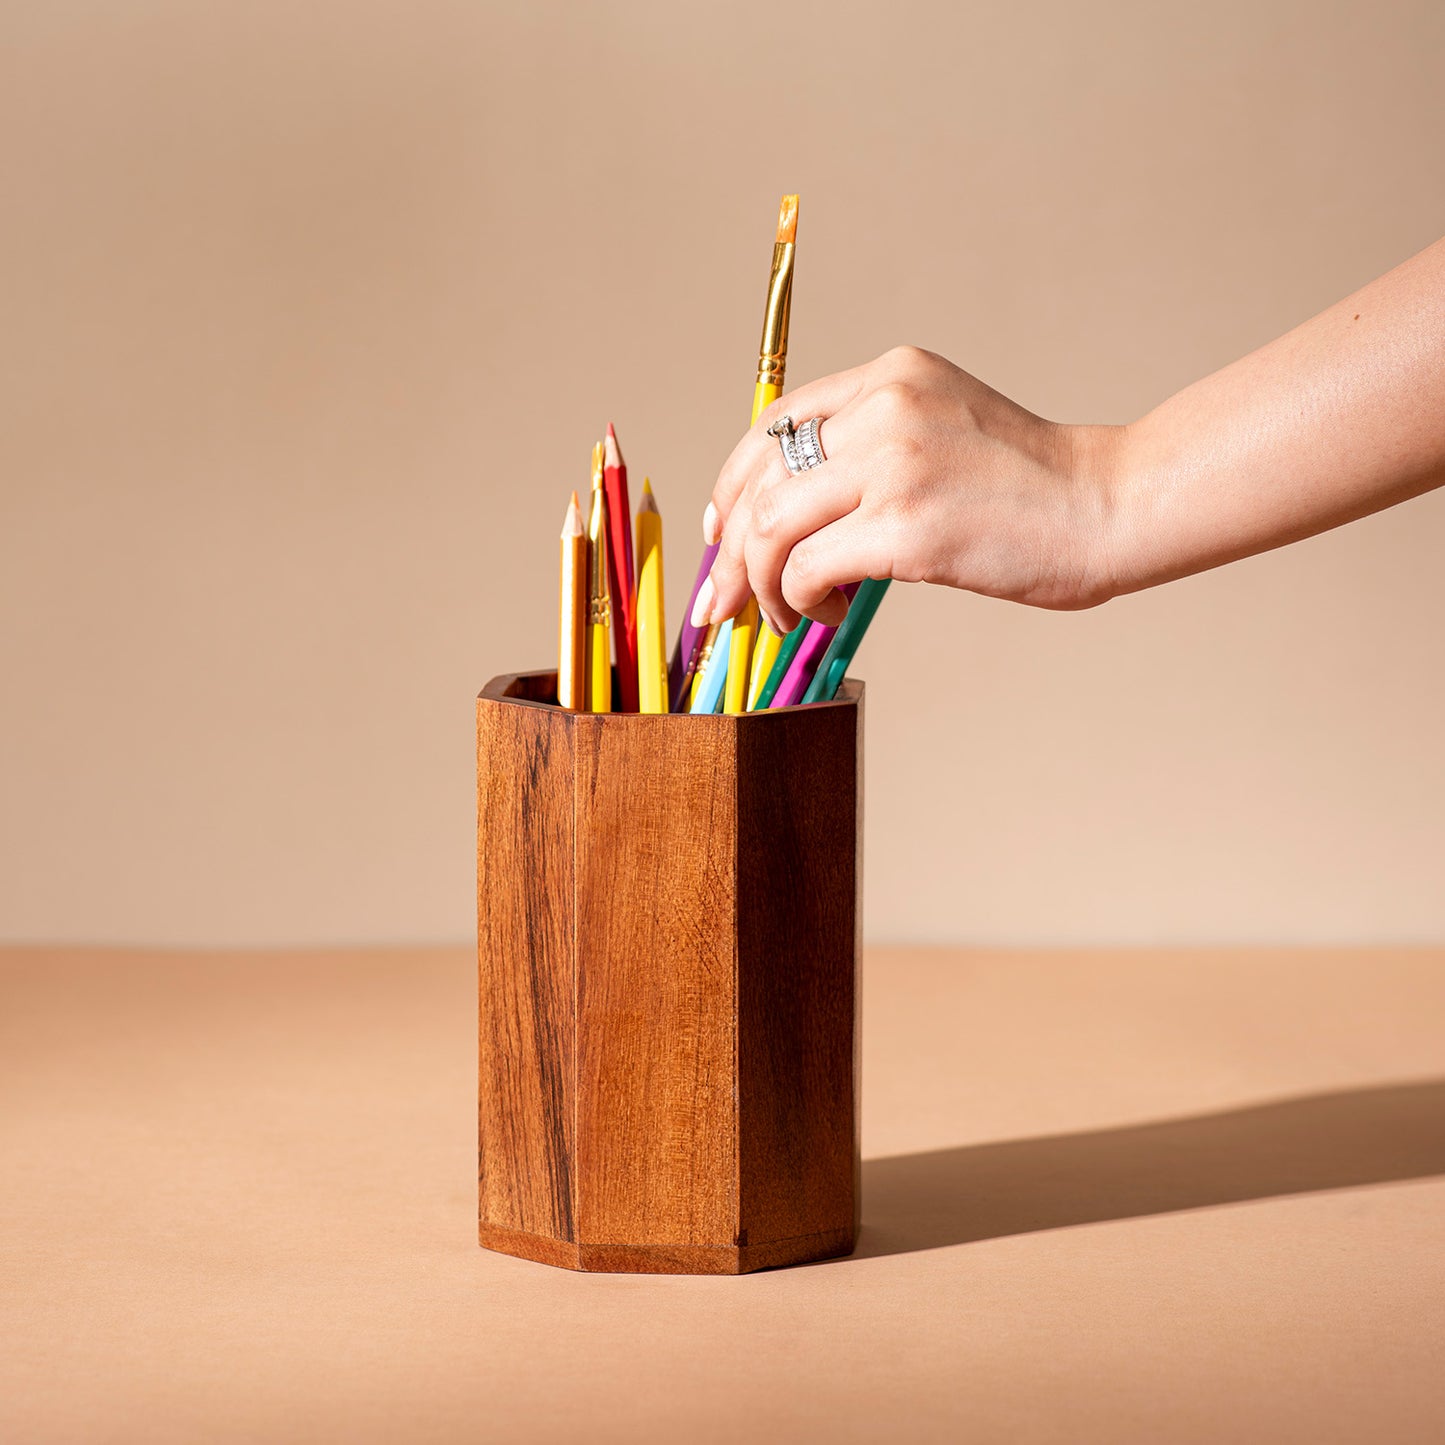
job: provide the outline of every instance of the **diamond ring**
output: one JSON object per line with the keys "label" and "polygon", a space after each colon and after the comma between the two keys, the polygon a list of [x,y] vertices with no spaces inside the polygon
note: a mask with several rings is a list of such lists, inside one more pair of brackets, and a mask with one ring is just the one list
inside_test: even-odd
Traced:
{"label": "diamond ring", "polygon": [[785,465],[792,475],[820,465],[826,459],[819,438],[820,417],[811,419],[795,430],[791,416],[784,416],[767,428],[767,433],[778,439]]}

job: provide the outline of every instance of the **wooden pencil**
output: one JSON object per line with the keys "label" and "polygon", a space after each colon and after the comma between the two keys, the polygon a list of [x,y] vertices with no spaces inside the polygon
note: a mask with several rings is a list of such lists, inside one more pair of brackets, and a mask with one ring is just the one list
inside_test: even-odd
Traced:
{"label": "wooden pencil", "polygon": [[586,707],[588,591],[588,541],[582,518],[578,494],[574,489],[563,524],[560,539],[558,702],[564,709],[579,710]]}
{"label": "wooden pencil", "polygon": [[[769,707],[785,707],[799,703],[810,685],[837,631],[836,627],[824,625],[815,621],[807,630],[785,676],[769,703]],[[860,585],[852,582],[841,589],[851,602]]]}
{"label": "wooden pencil", "polygon": [[604,440],[604,489],[606,496],[608,526],[609,588],[621,710],[635,713],[639,707],[634,554],[626,466],[611,421]]}
{"label": "wooden pencil", "polygon": [[832,700],[890,584],[889,579],[865,579],[859,586],[846,615],[832,639],[802,700],[806,703]]}
{"label": "wooden pencil", "polygon": [[638,570],[636,629],[639,710],[646,713],[665,713],[669,711],[668,680],[665,656],[663,541],[662,520],[649,482],[646,478],[636,515],[636,551]]}
{"label": "wooden pencil", "polygon": [[594,713],[612,712],[612,674],[610,656],[611,610],[609,586],[607,506],[603,482],[603,446],[600,441],[594,448],[592,463],[592,499],[588,530],[589,552],[589,586],[587,710]]}

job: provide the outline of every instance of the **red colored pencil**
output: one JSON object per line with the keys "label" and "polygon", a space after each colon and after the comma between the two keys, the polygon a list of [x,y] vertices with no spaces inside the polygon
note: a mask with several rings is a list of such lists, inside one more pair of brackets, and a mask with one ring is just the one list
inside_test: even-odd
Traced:
{"label": "red colored pencil", "polygon": [[636,622],[636,585],[632,531],[632,517],[628,500],[627,471],[613,427],[609,421],[604,444],[604,490],[607,501],[609,529],[609,580],[611,592],[614,643],[622,711],[635,712],[639,709]]}

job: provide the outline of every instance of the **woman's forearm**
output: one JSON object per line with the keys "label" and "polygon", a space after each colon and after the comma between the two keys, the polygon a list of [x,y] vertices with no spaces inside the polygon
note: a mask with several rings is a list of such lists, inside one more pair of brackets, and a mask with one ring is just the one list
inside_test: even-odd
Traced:
{"label": "woman's forearm", "polygon": [[1138,422],[1116,433],[1112,449],[1117,460],[1109,557],[1114,592],[1133,591],[1298,540],[1427,491],[1445,481],[1445,245],[1443,240],[1286,335],[1178,393]]}

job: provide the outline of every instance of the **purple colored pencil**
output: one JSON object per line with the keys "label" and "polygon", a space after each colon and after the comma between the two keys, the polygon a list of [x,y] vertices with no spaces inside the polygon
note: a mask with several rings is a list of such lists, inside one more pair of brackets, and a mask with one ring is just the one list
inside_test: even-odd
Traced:
{"label": "purple colored pencil", "polygon": [[[793,705],[800,701],[813,677],[822,658],[837,631],[836,627],[821,626],[814,621],[807,629],[789,667],[769,706],[774,708]],[[858,589],[859,583],[850,583],[840,589],[851,599]]]}
{"label": "purple colored pencil", "polygon": [[718,544],[706,547],[685,609],[677,643],[669,665],[669,706],[673,712],[689,710],[683,704],[695,670],[707,629],[694,627],[691,622],[692,609],[699,591],[710,571],[719,549]]}

